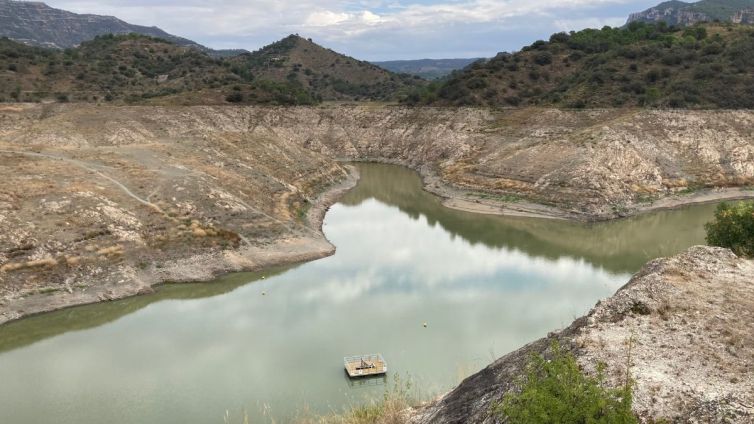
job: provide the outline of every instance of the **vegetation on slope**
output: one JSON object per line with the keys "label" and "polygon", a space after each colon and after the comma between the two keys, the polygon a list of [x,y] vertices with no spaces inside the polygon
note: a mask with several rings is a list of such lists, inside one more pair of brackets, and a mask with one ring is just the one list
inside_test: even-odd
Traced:
{"label": "vegetation on slope", "polygon": [[552,348],[553,356],[548,361],[540,355],[533,356],[529,363],[519,391],[508,392],[494,411],[504,422],[540,424],[571,423],[585,423],[626,424],[638,422],[632,411],[632,395],[630,383],[619,389],[609,389],[604,386],[603,367],[598,367],[597,377],[591,377],[583,373],[572,354],[563,352],[556,343]]}
{"label": "vegetation on slope", "polygon": [[737,255],[749,257],[754,257],[754,202],[739,202],[735,204],[723,203],[719,205],[716,211],[714,220],[705,226],[707,234],[707,241],[710,245],[728,248],[734,251]]}
{"label": "vegetation on slope", "polygon": [[309,40],[296,35],[292,35],[252,53],[237,56],[229,60],[233,71],[242,76],[250,73],[260,78],[281,83],[291,84],[312,93],[318,99],[361,100],[391,100],[413,87],[421,85],[423,81],[419,78],[404,74],[392,73],[370,63],[345,56],[320,46]]}
{"label": "vegetation on slope", "polygon": [[397,75],[322,48],[299,37],[291,36],[258,52],[229,58],[213,58],[198,49],[176,45],[164,40],[141,35],[102,35],[73,49],[55,50],[28,46],[4,38],[0,40],[0,101],[121,101],[129,103],[152,102],[183,104],[255,103],[268,104],[312,104],[325,100],[387,100],[396,98],[403,88],[422,83],[410,77]]}
{"label": "vegetation on slope", "polygon": [[576,108],[641,106],[645,107],[748,108],[754,107],[754,28],[747,26],[728,24],[704,24],[683,28],[669,27],[663,23],[653,24],[634,22],[624,28],[589,29],[577,32],[553,34],[548,41],[538,41],[514,54],[501,53],[491,60],[478,62],[444,82],[431,84],[412,93],[406,101],[413,104],[508,106],[531,105],[544,105]]}
{"label": "vegetation on slope", "polygon": [[703,0],[691,4],[687,7],[690,11],[702,13],[713,20],[730,20],[737,12],[748,9],[754,8],[754,0]]}

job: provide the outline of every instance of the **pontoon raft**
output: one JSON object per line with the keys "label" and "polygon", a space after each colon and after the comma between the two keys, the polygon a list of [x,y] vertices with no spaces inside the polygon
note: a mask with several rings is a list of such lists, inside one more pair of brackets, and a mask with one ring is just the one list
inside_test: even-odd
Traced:
{"label": "pontoon raft", "polygon": [[372,354],[370,355],[365,355],[344,357],[344,364],[346,371],[351,378],[370,376],[387,374],[387,365],[381,354]]}

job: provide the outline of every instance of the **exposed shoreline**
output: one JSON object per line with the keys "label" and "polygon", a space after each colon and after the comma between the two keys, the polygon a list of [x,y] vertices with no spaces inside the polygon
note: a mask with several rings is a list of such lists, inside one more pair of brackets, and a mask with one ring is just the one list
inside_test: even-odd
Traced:
{"label": "exposed shoreline", "polygon": [[[325,237],[322,227],[326,213],[343,195],[358,183],[359,175],[356,167],[346,165],[350,173],[343,181],[329,188],[315,199],[306,214],[311,235],[306,237],[284,237],[262,248],[247,246],[217,254],[203,254],[168,262],[162,265],[161,269],[141,272],[132,280],[118,286],[92,286],[85,292],[60,292],[48,294],[36,294],[15,299],[12,305],[0,304],[0,325],[30,316],[72,307],[121,299],[133,296],[152,293],[155,287],[167,283],[207,282],[232,272],[257,271],[276,266],[308,262],[330,256],[337,250]],[[423,189],[441,199],[444,207],[478,214],[578,221],[583,222],[617,219],[698,204],[711,203],[727,200],[738,200],[754,198],[754,191],[738,188],[707,189],[685,196],[670,196],[634,210],[622,217],[602,219],[577,215],[554,207],[528,202],[500,202],[486,199],[468,200],[472,191],[451,187],[429,172],[420,170],[400,161],[374,158],[365,160],[340,159],[345,162],[383,163],[406,167],[418,173],[422,179]]]}
{"label": "exposed shoreline", "polygon": [[215,254],[202,254],[167,262],[158,269],[140,272],[128,281],[124,281],[116,286],[91,286],[84,292],[72,291],[32,295],[14,299],[12,304],[0,304],[0,326],[7,323],[32,316],[69,308],[107,301],[119,300],[134,296],[151,294],[160,285],[177,283],[206,282],[234,272],[259,271],[272,267],[302,263],[324,258],[334,254],[337,248],[327,239],[322,231],[322,225],[326,212],[348,191],[358,183],[359,175],[356,167],[348,166],[349,173],[344,180],[330,187],[315,199],[306,216],[306,220],[311,226],[310,236],[303,237],[299,236],[283,237],[273,244],[264,247],[246,246],[233,250],[228,250]]}
{"label": "exposed shoreline", "polygon": [[605,217],[586,215],[576,215],[570,212],[540,204],[525,202],[518,202],[510,203],[479,200],[481,201],[470,201],[466,198],[450,196],[443,201],[443,205],[449,208],[468,212],[493,215],[526,217],[535,218],[565,220],[584,222],[607,221],[632,217],[657,211],[678,209],[689,206],[730,201],[748,200],[754,198],[754,191],[737,188],[715,188],[713,189],[706,189],[693,194],[685,195],[672,195],[658,200],[641,207],[631,210],[619,217]]}
{"label": "exposed shoreline", "polygon": [[[749,131],[754,113],[737,111],[645,111],[599,110],[579,112],[544,109],[493,110],[477,108],[439,109],[363,105],[283,108],[255,107],[127,107],[76,105],[24,105],[3,110],[0,147],[11,155],[3,176],[9,183],[0,194],[0,268],[0,322],[81,303],[90,303],[150,292],[155,284],[166,281],[205,281],[225,273],[313,259],[332,254],[334,248],[324,237],[320,228],[328,205],[335,201],[321,195],[323,188],[345,175],[341,161],[372,161],[406,166],[420,173],[424,190],[440,197],[446,207],[477,213],[582,221],[608,220],[697,203],[754,197],[754,169]],[[696,187],[736,187],[740,189],[705,190],[688,196],[672,195]]]}
{"label": "exposed shoreline", "polygon": [[523,200],[514,202],[499,201],[488,199],[478,199],[470,200],[476,192],[471,190],[452,187],[428,169],[414,166],[400,160],[392,160],[381,158],[371,158],[362,160],[346,159],[340,158],[341,162],[372,163],[379,163],[406,167],[416,172],[421,177],[423,190],[441,199],[443,206],[448,208],[476,214],[562,220],[578,222],[590,222],[609,221],[628,218],[658,211],[678,209],[683,207],[728,201],[747,200],[754,199],[754,189],[735,187],[722,187],[701,189],[691,194],[672,194],[624,212],[619,216],[611,216],[595,215],[565,210],[557,207]]}

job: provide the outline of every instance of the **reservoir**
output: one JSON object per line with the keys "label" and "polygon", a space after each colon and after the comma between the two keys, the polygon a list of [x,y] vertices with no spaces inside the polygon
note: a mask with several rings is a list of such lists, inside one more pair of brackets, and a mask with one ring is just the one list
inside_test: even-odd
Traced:
{"label": "reservoir", "polygon": [[[481,215],[444,208],[439,199],[423,191],[419,177],[408,169],[388,165],[360,164],[361,182],[327,213],[323,230],[338,250],[334,256],[297,266],[230,275],[210,283],[162,286],[155,294],[59,311],[28,318],[0,327],[0,423],[56,423],[73,424],[126,423],[222,423],[227,412],[232,423],[241,423],[245,411],[252,422],[289,422],[306,415],[334,413],[381,396],[399,380],[419,398],[428,399],[446,391],[502,355],[568,324],[588,311],[600,299],[611,295],[650,259],[675,254],[694,244],[704,244],[704,223],[711,220],[715,205],[701,205],[605,223],[587,224],[543,219]],[[343,356],[381,352],[390,367],[386,378],[350,381],[343,371]]]}

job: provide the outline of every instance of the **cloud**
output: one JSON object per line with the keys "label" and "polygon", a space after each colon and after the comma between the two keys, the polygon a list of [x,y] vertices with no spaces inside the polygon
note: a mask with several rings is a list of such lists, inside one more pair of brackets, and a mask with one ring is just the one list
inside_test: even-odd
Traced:
{"label": "cloud", "polygon": [[300,33],[335,49],[360,58],[369,60],[450,56],[492,56],[498,51],[516,49],[557,31],[581,29],[587,27],[620,24],[628,13],[653,5],[657,0],[397,0],[392,1],[374,0],[182,0],[133,0],[49,0],[50,5],[79,13],[111,14],[132,23],[158,26],[170,32],[218,48],[227,47],[256,49],[291,33]]}

